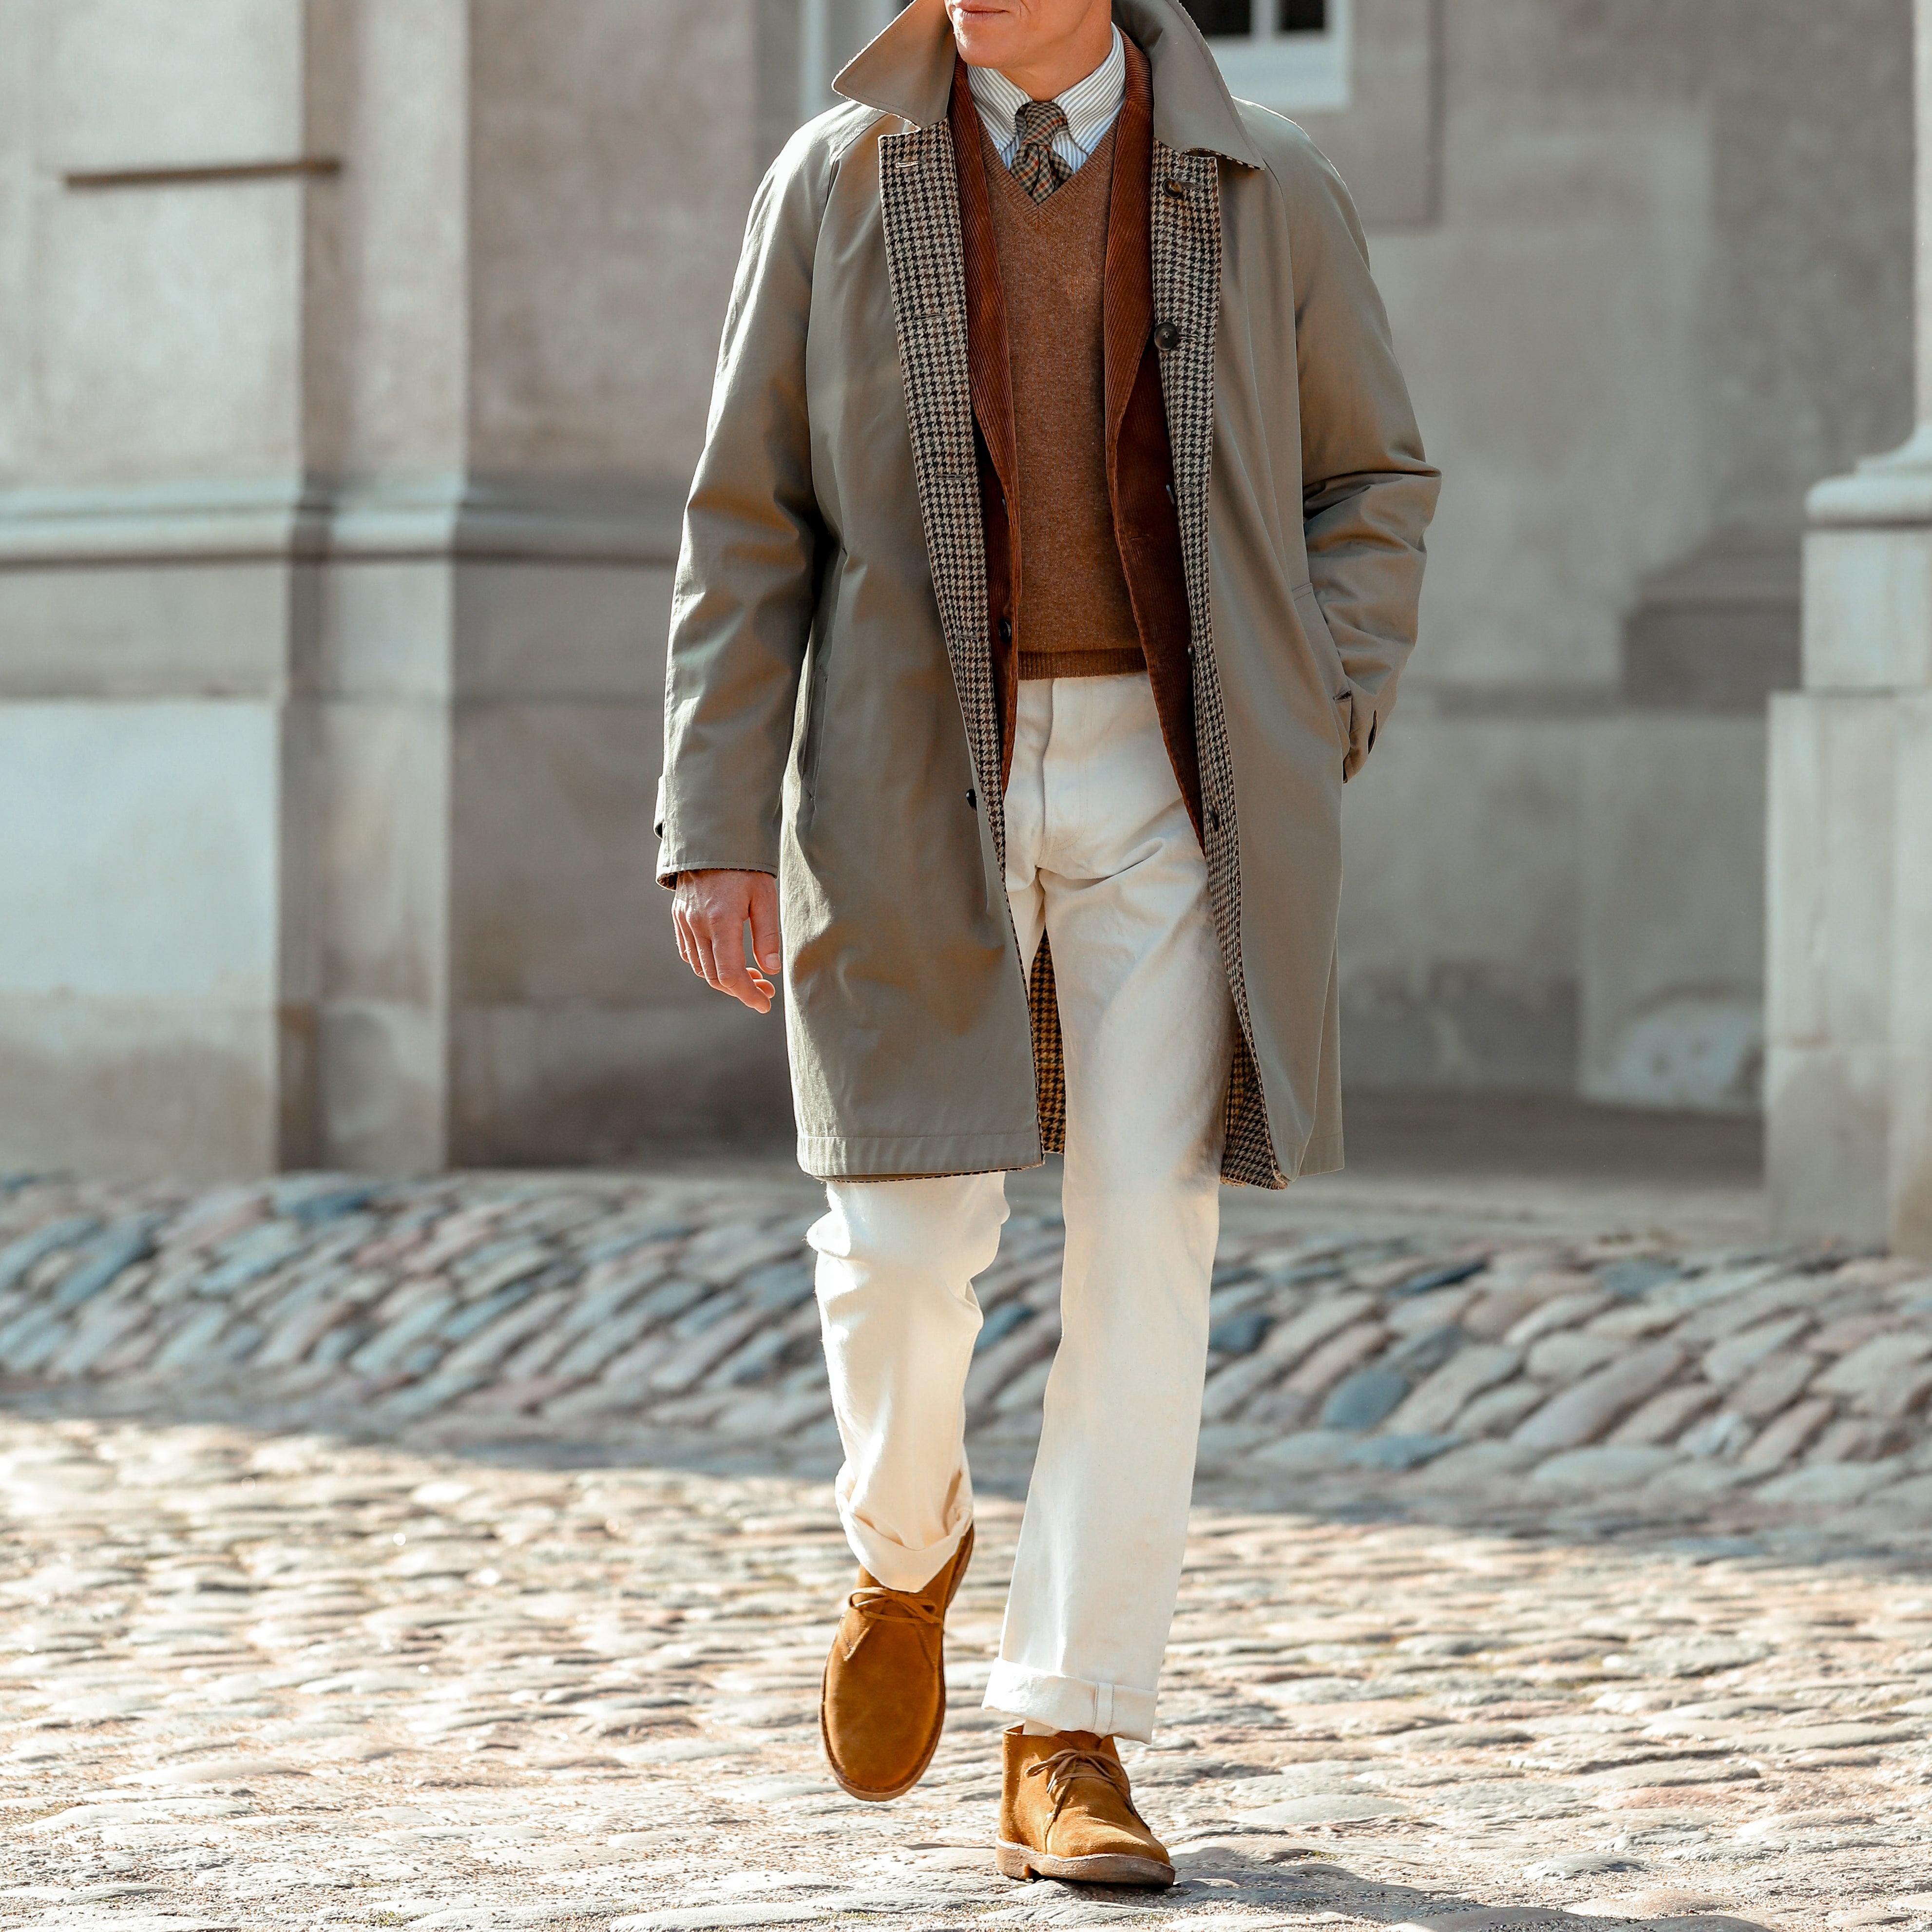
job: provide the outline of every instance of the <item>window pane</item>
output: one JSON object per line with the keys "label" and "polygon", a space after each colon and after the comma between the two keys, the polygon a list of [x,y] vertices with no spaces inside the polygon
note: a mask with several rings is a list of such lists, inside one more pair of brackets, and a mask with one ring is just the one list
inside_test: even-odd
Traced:
{"label": "window pane", "polygon": [[1183,0],[1183,3],[1204,36],[1248,35],[1252,28],[1252,0]]}
{"label": "window pane", "polygon": [[1279,0],[1278,28],[1283,33],[1322,33],[1328,29],[1328,9],[1326,0]]}

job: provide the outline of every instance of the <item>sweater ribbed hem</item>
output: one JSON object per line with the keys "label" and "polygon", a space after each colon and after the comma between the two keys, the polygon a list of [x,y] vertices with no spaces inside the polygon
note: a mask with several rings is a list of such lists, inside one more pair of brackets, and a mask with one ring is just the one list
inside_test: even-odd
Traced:
{"label": "sweater ribbed hem", "polygon": [[1148,666],[1143,648],[1138,643],[1130,646],[1036,652],[1022,650],[1018,654],[1018,675],[1022,680],[1145,674]]}

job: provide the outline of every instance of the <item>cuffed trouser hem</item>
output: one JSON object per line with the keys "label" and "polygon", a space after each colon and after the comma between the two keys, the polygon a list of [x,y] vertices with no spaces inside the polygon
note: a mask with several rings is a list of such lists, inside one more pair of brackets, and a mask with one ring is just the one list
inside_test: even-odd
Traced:
{"label": "cuffed trouser hem", "polygon": [[1056,1731],[1081,1731],[1147,1742],[1151,1740],[1156,1702],[1156,1690],[1047,1675],[1000,1659],[993,1666],[982,1705],[987,1711],[1012,1723],[1031,1722],[1046,1725]]}
{"label": "cuffed trouser hem", "polygon": [[838,1508],[848,1543],[867,1572],[880,1584],[895,1591],[912,1592],[922,1588],[952,1560],[973,1520],[970,1486],[962,1486],[967,1504],[956,1523],[938,1540],[920,1550],[910,1550],[886,1538],[860,1519],[851,1510],[846,1493],[848,1479],[843,1473],[836,1488]]}

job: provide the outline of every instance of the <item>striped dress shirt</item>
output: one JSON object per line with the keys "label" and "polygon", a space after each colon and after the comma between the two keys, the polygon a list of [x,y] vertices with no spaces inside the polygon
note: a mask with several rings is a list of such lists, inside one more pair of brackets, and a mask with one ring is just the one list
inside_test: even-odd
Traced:
{"label": "striped dress shirt", "polygon": [[[1115,26],[1107,56],[1091,74],[1055,98],[1067,118],[1067,129],[1055,137],[1052,148],[1067,164],[1070,172],[1077,172],[1106,135],[1124,104],[1126,65],[1123,38]],[[992,68],[969,68],[968,85],[980,115],[1003,161],[1010,168],[1018,148],[1017,116],[1030,97],[1019,87]]]}

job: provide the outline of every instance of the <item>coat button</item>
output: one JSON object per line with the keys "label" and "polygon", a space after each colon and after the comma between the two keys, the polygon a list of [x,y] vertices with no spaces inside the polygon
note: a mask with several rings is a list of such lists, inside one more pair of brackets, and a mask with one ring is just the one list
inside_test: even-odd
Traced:
{"label": "coat button", "polygon": [[1181,339],[1181,333],[1178,326],[1171,321],[1162,321],[1156,326],[1153,333],[1153,339],[1157,348],[1164,352],[1171,352],[1178,346]]}
{"label": "coat button", "polygon": [[1012,625],[1010,620],[1003,617],[998,622],[998,633],[1002,643],[1010,643],[1012,637]]}
{"label": "coat button", "polygon": [[970,809],[976,809],[976,792],[974,790],[969,789],[966,795],[966,800]]}
{"label": "coat button", "polygon": [[1184,182],[1176,177],[1168,177],[1163,182],[1163,190],[1168,197],[1177,200],[1186,200],[1189,189]]}

